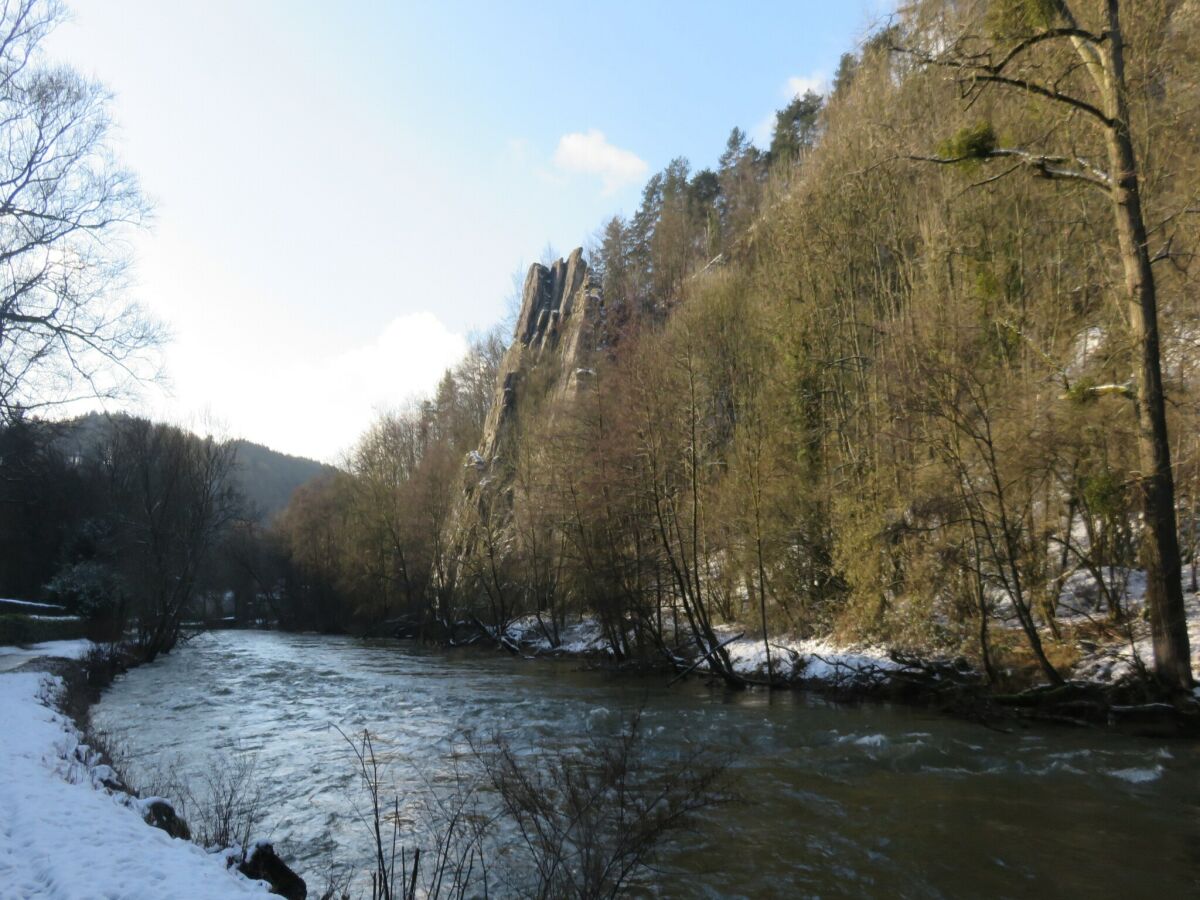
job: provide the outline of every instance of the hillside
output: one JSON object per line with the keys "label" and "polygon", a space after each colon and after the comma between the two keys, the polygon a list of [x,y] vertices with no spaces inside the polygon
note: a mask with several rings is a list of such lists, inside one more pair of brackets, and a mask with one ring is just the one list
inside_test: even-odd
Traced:
{"label": "hillside", "polygon": [[[992,684],[1067,681],[1091,645],[1127,642],[1137,601],[1126,582],[1142,572],[1155,658],[1145,661],[1163,683],[1192,684],[1180,563],[1200,555],[1200,445],[1194,266],[1196,165],[1196,3],[1132,4],[1121,35],[1129,55],[1106,68],[1038,17],[1067,14],[1019,4],[964,4],[916,3],[844,58],[827,93],[797,96],[777,114],[770,146],[761,150],[736,127],[712,169],[676,157],[646,183],[638,210],[604,223],[584,255],[530,270],[511,350],[494,365],[487,417],[475,414],[481,364],[465,359],[422,406],[363,435],[346,481],[308,499],[286,537],[310,583],[335,586],[319,599],[345,619],[409,615],[440,627],[473,616],[498,635],[531,613],[552,645],[579,616],[595,616],[614,657],[666,658],[701,652],[730,680],[739,679],[731,655],[716,645],[726,624],[750,629],[762,646],[767,679],[786,667],[771,648],[783,636],[878,643],[905,652],[963,656]],[[1122,28],[1097,7],[1071,26],[1099,48]],[[586,276],[592,325],[570,300]]]}
{"label": "hillside", "polygon": [[239,440],[235,442],[237,450],[237,481],[250,507],[254,510],[259,521],[269,523],[287,506],[297,488],[315,478],[335,471],[334,467],[306,458],[286,454],[246,440]]}
{"label": "hillside", "polygon": [[[317,476],[334,472],[334,467],[310,459],[289,455],[240,438],[234,442],[237,451],[236,482],[246,501],[248,510],[263,524],[271,522],[287,505],[296,489]],[[58,444],[68,456],[86,456],[108,436],[114,418],[98,413],[91,413],[64,424]]]}

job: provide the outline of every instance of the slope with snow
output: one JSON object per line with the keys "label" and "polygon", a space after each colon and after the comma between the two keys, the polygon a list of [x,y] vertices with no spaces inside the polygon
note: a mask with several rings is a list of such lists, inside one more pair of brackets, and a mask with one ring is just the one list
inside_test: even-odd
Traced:
{"label": "slope with snow", "polygon": [[145,824],[136,808],[141,803],[124,794],[108,792],[101,784],[112,772],[97,762],[96,754],[80,742],[80,735],[68,720],[51,708],[53,697],[61,685],[57,677],[37,672],[0,673],[0,836],[0,896],[7,900],[113,898],[124,900],[158,900],[164,897],[186,897],[201,900],[265,896],[267,887],[226,868],[222,857]]}

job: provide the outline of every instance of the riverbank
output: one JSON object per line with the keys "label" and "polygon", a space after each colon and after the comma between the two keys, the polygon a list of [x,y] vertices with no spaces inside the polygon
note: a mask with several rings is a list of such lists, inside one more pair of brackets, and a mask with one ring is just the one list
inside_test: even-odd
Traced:
{"label": "riverbank", "polygon": [[154,815],[160,798],[138,798],[126,790],[117,775],[64,711],[70,704],[65,695],[67,678],[83,678],[78,660],[91,648],[89,641],[50,642],[27,650],[5,648],[0,660],[8,666],[20,658],[20,669],[0,672],[0,754],[4,774],[0,781],[0,894],[7,898],[73,898],[118,897],[127,900],[157,900],[165,896],[186,896],[200,900],[267,896],[267,884],[249,879],[227,864],[224,854],[215,854],[148,824],[145,817]]}
{"label": "riverbank", "polygon": [[[962,656],[906,652],[879,645],[840,643],[831,638],[811,639],[778,634],[766,642],[750,628],[729,624],[714,629],[720,645],[729,658],[733,673],[750,687],[793,688],[810,691],[842,701],[876,700],[931,707],[957,717],[983,721],[995,726],[1026,721],[1105,728],[1133,735],[1200,737],[1200,686],[1190,696],[1162,694],[1146,675],[1154,655],[1148,625],[1141,613],[1145,580],[1136,572],[1122,573],[1127,621],[1120,627],[1105,622],[1098,609],[1084,607],[1078,584],[1068,583],[1061,601],[1066,610],[1060,628],[1070,663],[1059,686],[1006,671],[1003,684],[988,684],[985,673]],[[514,621],[496,643],[510,651],[528,657],[574,658],[605,666],[612,662],[612,651],[598,622],[589,618],[565,627],[555,645],[535,616]],[[657,663],[666,672],[714,677],[717,669],[695,652]],[[1189,592],[1186,603],[1194,672],[1200,685],[1200,592]],[[1016,622],[998,624],[1018,646],[1023,639]]]}

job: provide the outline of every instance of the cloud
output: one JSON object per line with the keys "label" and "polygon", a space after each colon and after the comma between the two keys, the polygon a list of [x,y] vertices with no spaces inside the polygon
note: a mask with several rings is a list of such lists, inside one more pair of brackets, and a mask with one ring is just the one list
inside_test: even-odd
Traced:
{"label": "cloud", "polygon": [[819,94],[825,94],[828,88],[828,78],[821,72],[816,72],[805,76],[793,76],[787,79],[783,92],[784,96],[788,99],[803,95],[809,91]]}
{"label": "cloud", "polygon": [[600,176],[605,194],[610,194],[629,184],[639,182],[648,169],[647,163],[632,152],[617,147],[609,143],[601,131],[593,129],[584,132],[567,133],[561,137],[553,157],[553,166],[564,172]]}
{"label": "cloud", "polygon": [[776,120],[776,113],[773,111],[768,113],[756,124],[750,130],[749,135],[754,144],[761,149],[765,149],[770,145]]}
{"label": "cloud", "polygon": [[[273,396],[259,398],[258,413],[267,417],[280,437],[281,443],[304,447],[319,458],[330,459],[353,442],[379,413],[397,407],[415,397],[432,392],[445,369],[458,361],[468,348],[463,336],[450,331],[433,313],[425,311],[394,318],[373,341],[328,358],[290,367],[286,384],[279,385]],[[272,398],[282,405],[272,408]]]}
{"label": "cloud", "polygon": [[173,362],[177,395],[156,407],[143,407],[139,410],[155,417],[190,424],[208,410],[215,411],[233,436],[245,437],[283,451],[336,463],[340,452],[350,447],[380,413],[432,393],[445,369],[457,363],[468,349],[465,337],[448,329],[432,312],[424,311],[393,318],[373,339],[343,351],[288,358],[265,347],[262,359],[241,362],[237,368],[216,365],[210,354],[176,353]]}

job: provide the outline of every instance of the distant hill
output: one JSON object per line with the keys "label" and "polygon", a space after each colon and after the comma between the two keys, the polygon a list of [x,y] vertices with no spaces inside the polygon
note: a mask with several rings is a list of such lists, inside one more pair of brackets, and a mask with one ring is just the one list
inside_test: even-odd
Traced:
{"label": "distant hill", "polygon": [[317,476],[334,472],[334,467],[308,458],[289,455],[249,441],[237,440],[238,481],[247,501],[257,513],[260,521],[269,522],[286,507],[296,489]]}
{"label": "distant hill", "polygon": [[[311,459],[289,455],[249,441],[241,439],[234,441],[237,448],[237,481],[249,508],[260,522],[269,523],[285,508],[298,487],[315,477],[335,471],[333,467]],[[91,413],[64,424],[64,433],[59,440],[69,453],[85,455],[106,437],[112,421],[119,416],[109,417],[99,413]]]}

